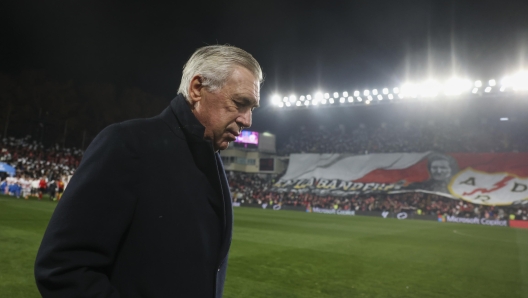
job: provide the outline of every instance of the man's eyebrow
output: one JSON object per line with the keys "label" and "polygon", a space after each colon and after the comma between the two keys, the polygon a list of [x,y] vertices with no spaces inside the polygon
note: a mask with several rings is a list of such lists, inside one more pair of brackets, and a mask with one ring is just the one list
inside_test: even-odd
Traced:
{"label": "man's eyebrow", "polygon": [[260,107],[260,106],[255,99],[247,97],[248,96],[240,95],[235,95],[235,98],[243,101],[247,105],[252,105],[252,107],[256,108]]}

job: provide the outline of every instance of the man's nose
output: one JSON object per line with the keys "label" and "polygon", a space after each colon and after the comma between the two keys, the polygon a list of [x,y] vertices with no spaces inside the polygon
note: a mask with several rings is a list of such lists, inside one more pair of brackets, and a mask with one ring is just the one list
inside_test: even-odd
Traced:
{"label": "man's nose", "polygon": [[240,114],[236,121],[238,125],[242,127],[247,128],[251,127],[252,121],[252,111],[249,109],[247,112]]}

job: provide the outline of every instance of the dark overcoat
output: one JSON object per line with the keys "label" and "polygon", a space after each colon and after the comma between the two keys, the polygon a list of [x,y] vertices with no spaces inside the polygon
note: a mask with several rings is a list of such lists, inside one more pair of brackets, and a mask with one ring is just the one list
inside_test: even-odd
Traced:
{"label": "dark overcoat", "polygon": [[233,217],[230,193],[220,155],[213,150],[212,142],[203,139],[205,129],[194,116],[182,95],[178,95],[160,115],[149,119],[132,120],[112,125],[104,129],[94,140],[86,151],[79,167],[73,176],[49,223],[36,258],[35,275],[38,288],[43,296],[52,298],[95,297],[157,298],[164,297],[222,297],[227,265],[227,258],[232,236]]}

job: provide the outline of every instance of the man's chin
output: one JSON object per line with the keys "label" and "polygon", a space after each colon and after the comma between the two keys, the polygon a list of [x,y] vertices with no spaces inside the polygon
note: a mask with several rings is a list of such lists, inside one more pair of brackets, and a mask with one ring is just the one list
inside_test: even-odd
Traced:
{"label": "man's chin", "polygon": [[222,141],[222,142],[216,145],[215,148],[216,151],[220,150],[224,150],[228,148],[230,143],[229,141]]}

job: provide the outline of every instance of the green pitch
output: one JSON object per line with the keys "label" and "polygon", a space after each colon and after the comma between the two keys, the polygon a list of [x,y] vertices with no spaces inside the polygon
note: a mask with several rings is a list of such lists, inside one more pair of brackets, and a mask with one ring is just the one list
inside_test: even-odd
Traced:
{"label": "green pitch", "polygon": [[[528,297],[528,230],[420,221],[388,219],[369,217],[352,217],[284,211],[265,210],[249,208],[235,208],[235,227],[224,297],[271,297],[275,298],[292,297],[514,297]],[[33,278],[33,261],[45,228],[56,204],[48,201],[18,200],[11,197],[0,197],[0,297],[39,297]]]}

